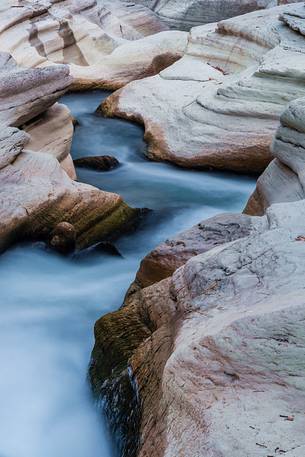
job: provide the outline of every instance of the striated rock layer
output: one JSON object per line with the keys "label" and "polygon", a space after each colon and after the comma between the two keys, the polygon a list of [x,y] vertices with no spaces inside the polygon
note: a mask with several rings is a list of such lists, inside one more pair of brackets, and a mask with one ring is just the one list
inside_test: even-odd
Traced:
{"label": "striated rock layer", "polygon": [[31,135],[27,147],[33,151],[45,152],[55,156],[72,179],[76,178],[74,166],[70,155],[70,151],[73,133],[73,126],[71,114],[65,106],[55,103],[66,91],[70,87],[72,80],[67,66],[61,65],[40,69],[26,69],[19,66],[9,54],[0,52],[0,124],[7,126],[20,126]]}
{"label": "striated rock layer", "polygon": [[71,82],[68,67],[62,65],[40,69],[23,69],[17,66],[9,54],[0,53],[0,124],[1,128],[0,139],[0,251],[17,241],[32,239],[48,240],[56,227],[63,222],[70,224],[75,240],[75,247],[80,249],[113,236],[127,227],[137,217],[137,211],[130,208],[124,203],[119,195],[103,192],[91,186],[76,182],[71,179],[76,175],[70,153],[70,148],[73,131],[72,118],[67,108],[54,102],[66,91]]}
{"label": "striated rock layer", "polygon": [[248,201],[245,212],[249,214],[264,214],[267,208],[274,203],[283,202],[291,202],[305,199],[305,183],[304,179],[305,161],[305,143],[304,139],[305,127],[305,98],[301,98],[290,103],[284,112],[281,117],[281,124],[277,130],[271,149],[272,153],[275,158],[258,179],[255,191]]}
{"label": "striated rock layer", "polygon": [[37,118],[23,126],[23,129],[30,135],[30,139],[27,145],[27,149],[38,152],[51,154],[59,161],[62,167],[72,179],[76,179],[76,174],[72,158],[70,154],[72,139],[74,130],[73,125],[73,119],[70,112],[66,106],[58,103],[57,103],[43,113]]}
{"label": "striated rock layer", "polygon": [[155,76],[132,82],[112,95],[104,102],[103,109],[106,114],[135,120],[145,124],[145,136],[148,143],[148,156],[153,159],[170,161],[185,167],[213,168],[256,173],[263,171],[271,159],[269,147],[281,113],[288,102],[305,95],[304,88],[304,74],[305,38],[303,34],[305,6],[301,3],[251,13],[215,24],[192,28],[186,53],[182,59]]}
{"label": "striated rock layer", "polygon": [[260,9],[273,7],[281,4],[294,3],[294,1],[284,0],[221,0],[161,0],[157,1],[153,0],[135,0],[135,3],[140,3],[152,9],[161,19],[169,24],[173,28],[188,30],[194,26],[215,22]]}
{"label": "striated rock layer", "polygon": [[23,1],[7,0],[0,8],[0,51],[9,51],[18,64],[27,67],[43,67],[57,63],[69,64],[71,73],[74,78],[72,88],[76,90],[95,88],[118,88],[132,80],[155,74],[178,59],[185,50],[187,35],[183,32],[166,32],[167,27],[149,9],[131,2],[122,2],[118,0],[103,0],[98,3],[94,0],[77,0]]}

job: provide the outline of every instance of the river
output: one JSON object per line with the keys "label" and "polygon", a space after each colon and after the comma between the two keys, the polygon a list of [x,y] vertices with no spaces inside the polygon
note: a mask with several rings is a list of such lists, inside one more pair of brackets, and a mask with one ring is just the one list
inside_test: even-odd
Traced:
{"label": "river", "polygon": [[153,209],[135,232],[121,238],[116,245],[122,257],[91,250],[66,258],[50,252],[40,243],[20,245],[4,253],[0,259],[0,304],[1,310],[0,333],[0,457],[109,457],[114,455],[107,429],[94,405],[86,377],[93,341],[93,327],[96,319],[121,305],[124,294],[135,274],[141,258],[162,240],[204,219],[220,212],[241,210],[255,185],[254,178],[224,173],[183,170],[167,164],[150,162],[144,157],[145,147],[142,127],[117,119],[105,119],[93,113],[107,93],[99,91],[65,95],[62,100],[81,124],[76,127],[72,149],[74,158],[92,155],[113,155],[122,163],[117,169],[103,173],[82,169],[78,169],[79,180],[92,184],[102,189],[119,193],[129,205]]}

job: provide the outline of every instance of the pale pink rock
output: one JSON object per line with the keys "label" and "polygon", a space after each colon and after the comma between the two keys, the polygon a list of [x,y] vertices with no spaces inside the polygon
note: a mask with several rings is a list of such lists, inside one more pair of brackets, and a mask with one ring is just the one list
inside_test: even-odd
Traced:
{"label": "pale pink rock", "polygon": [[103,105],[105,114],[131,119],[144,124],[149,159],[169,161],[184,167],[227,169],[247,173],[261,173],[271,161],[270,145],[278,124],[280,115],[288,102],[305,95],[304,87],[305,41],[300,24],[304,21],[305,9],[303,2],[254,12],[215,24],[192,28],[190,33],[186,52],[183,58],[157,75],[130,83],[110,96]]}

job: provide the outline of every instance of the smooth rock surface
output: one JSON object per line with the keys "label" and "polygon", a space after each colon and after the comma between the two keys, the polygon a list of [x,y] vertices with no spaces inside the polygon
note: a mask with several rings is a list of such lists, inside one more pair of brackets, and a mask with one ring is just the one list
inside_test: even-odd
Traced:
{"label": "smooth rock surface", "polygon": [[[0,250],[4,249],[14,242],[31,239],[47,240],[50,234],[57,225],[63,222],[73,224],[75,231],[75,247],[80,249],[108,238],[119,232],[137,215],[137,211],[128,207],[118,195],[101,191],[93,187],[72,180],[76,177],[74,166],[70,154],[70,149],[73,132],[72,118],[69,111],[65,106],[55,103],[70,85],[69,67],[63,65],[41,69],[21,69],[8,54],[0,53],[0,124],[1,128],[0,143]],[[17,126],[24,127],[20,131]]]}
{"label": "smooth rock surface", "polygon": [[63,168],[72,179],[76,179],[76,175],[70,152],[73,133],[73,120],[68,109],[63,105],[55,103],[61,95],[63,95],[70,86],[72,82],[68,67],[63,65],[55,66],[43,69],[26,69],[18,66],[12,56],[0,51],[0,125],[7,126],[19,126],[30,135],[27,146],[31,151],[44,152],[52,155],[57,158]]}
{"label": "smooth rock surface", "polygon": [[305,199],[304,185],[305,185],[304,175],[305,169],[305,98],[301,98],[290,103],[284,112],[281,117],[281,123],[277,131],[271,148],[274,159],[258,179],[255,191],[250,198],[245,209],[245,213],[261,215],[264,214],[267,208],[274,203],[283,202],[291,202]]}
{"label": "smooth rock surface", "polygon": [[[273,135],[278,125],[279,116],[288,102],[305,95],[304,86],[305,39],[300,26],[305,10],[304,4],[300,3],[254,12],[215,24],[192,28],[186,53],[182,59],[155,76],[132,82],[109,97],[103,105],[105,114],[135,120],[145,125],[145,137],[148,143],[148,154],[151,159],[170,161],[185,167],[213,168],[255,173],[262,172],[272,158],[269,150]],[[297,27],[292,22],[295,17],[299,17]]]}
{"label": "smooth rock surface", "polygon": [[[303,361],[305,352],[305,338],[303,322],[305,318],[305,303],[302,280],[305,269],[305,242],[299,241],[304,233],[305,203],[301,202],[272,205],[264,217],[251,217],[251,228],[248,236],[223,244],[192,258],[169,278],[130,295],[124,307],[98,321],[95,330],[96,343],[93,353],[91,376],[97,390],[103,391],[109,372],[116,373],[115,393],[119,393],[127,369],[131,386],[137,386],[138,402],[133,407],[133,416],[139,413],[138,435],[131,438],[124,426],[130,410],[122,410],[122,431],[128,445],[123,456],[173,457],[179,455],[189,457],[207,455],[215,457],[226,457],[233,452],[235,457],[275,455],[282,452],[292,457],[300,457],[304,451],[305,374]],[[104,365],[105,353],[111,351],[110,371]],[[232,225],[237,220],[232,216]]]}
{"label": "smooth rock surface", "polygon": [[236,214],[221,214],[201,222],[187,231],[183,232],[159,245],[144,258],[137,273],[134,285],[142,288],[147,287],[172,275],[179,267],[183,265],[192,257],[207,251],[217,246],[248,235],[251,231],[252,224],[252,220],[249,216]]}
{"label": "smooth rock surface", "polygon": [[134,79],[155,74],[181,57],[186,45],[187,35],[183,32],[166,32],[167,28],[151,10],[135,3],[112,0],[103,0],[98,3],[94,0],[24,1],[15,6],[15,0],[7,0],[0,10],[0,51],[10,52],[20,66],[33,68],[65,63],[69,64],[71,73],[74,78],[73,87],[76,90],[95,88],[117,88]]}
{"label": "smooth rock surface", "polygon": [[[305,267],[305,197],[304,192],[305,98],[299,98],[290,102],[280,119],[281,123],[274,136],[272,147],[273,160],[259,179],[256,190],[247,205],[246,212],[256,216],[227,214],[214,217],[160,245],[144,258],[133,284],[128,291],[123,308],[98,320],[95,329],[95,346],[92,354],[91,377],[95,390],[113,408],[122,391],[128,392],[128,400],[116,414],[113,427],[123,438],[123,457],[165,457],[184,456],[239,457],[252,456],[263,457],[283,454],[293,457],[302,457],[305,450],[303,437],[305,397],[305,373],[303,361],[305,354],[305,300],[303,286]],[[302,34],[302,10],[299,5],[282,16]],[[292,60],[287,59],[285,73],[287,80],[299,72],[302,62],[295,60],[292,72]],[[111,362],[104,366],[105,354],[111,352]],[[131,423],[131,429],[124,426]]]}
{"label": "smooth rock surface", "polygon": [[43,113],[37,118],[32,121],[29,121],[24,127],[24,131],[30,134],[30,139],[27,148],[30,150],[53,155],[60,163],[62,167],[72,179],[76,179],[76,174],[71,155],[70,154],[72,139],[74,130],[73,125],[73,120],[70,112],[66,106],[58,103],[57,103]]}
{"label": "smooth rock surface", "polygon": [[76,246],[76,231],[73,225],[67,222],[62,222],[57,224],[50,234],[49,239],[49,245],[54,249],[61,253],[66,254],[74,251]]}
{"label": "smooth rock surface", "polygon": [[72,82],[68,66],[61,65],[38,69],[28,69],[18,66],[12,56],[6,52],[0,52],[0,123],[4,125],[13,126],[19,126],[41,114],[54,104],[62,94],[63,95],[70,86]]}
{"label": "smooth rock surface", "polygon": [[216,22],[222,20],[247,13],[258,9],[269,8],[277,5],[289,3],[294,3],[294,1],[268,0],[183,0],[161,0],[157,1],[153,0],[135,0],[135,3],[140,3],[152,9],[163,21],[167,23],[173,28],[188,30],[192,27],[199,25]]}
{"label": "smooth rock surface", "polygon": [[131,219],[135,217],[137,212],[129,208],[118,195],[101,191],[91,186],[71,180],[61,167],[57,159],[48,154],[24,150],[30,137],[25,133],[13,128],[5,128],[0,139],[0,154],[1,160],[0,181],[1,185],[0,190],[0,250],[6,249],[13,242],[30,239],[46,239],[55,226],[62,222],[67,222],[73,225],[76,231],[76,247],[80,249],[107,238],[124,227]]}

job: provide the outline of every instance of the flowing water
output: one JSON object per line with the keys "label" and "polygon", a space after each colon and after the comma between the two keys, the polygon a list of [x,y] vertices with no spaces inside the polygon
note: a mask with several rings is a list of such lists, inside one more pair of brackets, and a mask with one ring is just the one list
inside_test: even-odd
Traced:
{"label": "flowing water", "polygon": [[67,259],[47,251],[40,243],[18,246],[3,254],[0,259],[0,364],[1,368],[0,387],[0,457],[108,457],[113,455],[110,438],[100,415],[95,409],[86,380],[87,368],[93,343],[93,325],[98,317],[120,306],[125,292],[134,276],[141,258],[159,242],[203,219],[220,212],[241,210],[254,186],[254,179],[226,173],[187,171],[165,164],[149,162],[144,156],[143,128],[120,120],[104,119],[95,115],[94,110],[107,93],[97,91],[89,93],[66,95],[63,99],[80,123],[76,128],[73,145],[73,158],[91,155],[112,155],[119,159],[121,166],[112,171],[104,173],[78,169],[79,179],[106,190],[119,192],[130,205],[152,209],[137,231],[121,238],[116,245],[123,257],[118,257],[89,250]]}

